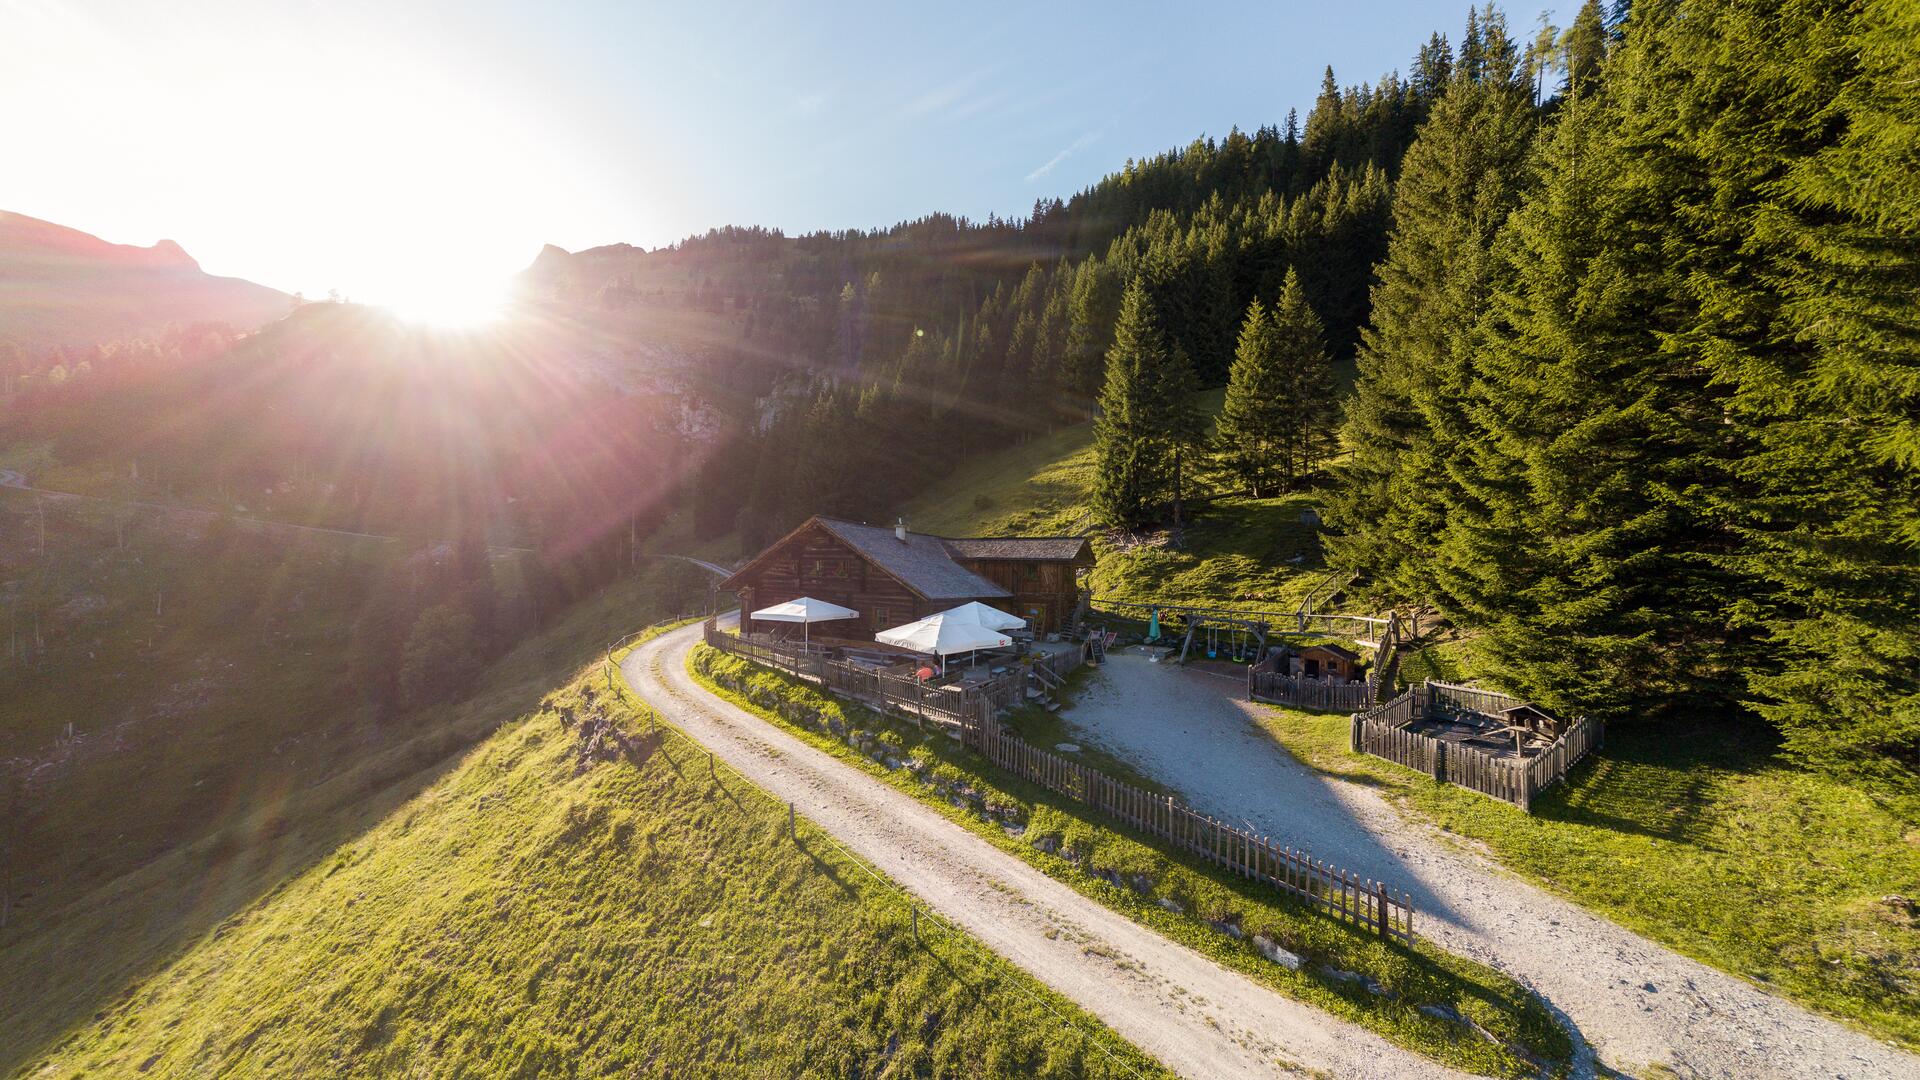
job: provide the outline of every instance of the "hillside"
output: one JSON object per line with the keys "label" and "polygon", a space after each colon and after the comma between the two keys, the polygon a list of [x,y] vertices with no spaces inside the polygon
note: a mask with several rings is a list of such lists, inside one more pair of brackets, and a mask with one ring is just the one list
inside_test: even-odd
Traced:
{"label": "hillside", "polygon": [[[55,506],[47,514],[49,539],[66,553],[27,572],[27,585],[73,599],[42,623],[39,643],[27,618],[0,669],[0,770],[6,782],[1,851],[0,985],[26,1007],[0,1010],[0,1073],[95,1011],[126,987],[413,796],[463,753],[632,626],[690,604],[668,569],[628,577],[558,615],[507,650],[489,649],[471,681],[435,682],[428,703],[377,702],[363,668],[370,639],[354,645],[357,618],[370,593],[393,593],[404,611],[435,574],[432,561],[362,541],[287,543],[284,535],[169,536],[177,526],[129,522],[117,547],[114,525]],[[39,524],[26,498],[0,495],[0,524],[13,536]],[[164,581],[163,612],[153,609]],[[461,660],[442,651],[437,665]]]}
{"label": "hillside", "polygon": [[[491,717],[504,729],[416,798],[256,904],[235,914],[50,1051],[26,1063],[22,1073],[45,1077],[121,1073],[173,1076],[221,1072],[350,1075],[509,1073],[516,1075],[890,1075],[1057,1076],[1159,1075],[1159,1069],[1070,1006],[969,942],[927,924],[918,942],[900,896],[804,826],[797,844],[787,836],[785,808],[730,775],[710,782],[699,752],[678,737],[652,738],[629,707],[597,691],[597,667],[536,702],[497,703]],[[639,738],[609,761],[582,755],[584,721],[604,716]]]}
{"label": "hillside", "polygon": [[[1164,533],[1135,538],[1098,530],[1089,498],[1095,470],[1091,423],[1082,423],[966,462],[914,497],[903,511],[913,528],[942,535],[1071,534],[1093,532],[1098,562],[1089,579],[1095,595],[1104,599],[1210,601],[1263,610],[1293,611],[1309,591],[1325,585],[1327,575],[1317,527],[1301,518],[1320,502],[1313,490],[1260,499],[1220,493],[1195,501],[1181,547],[1173,547]],[[1220,409],[1220,392],[1202,395],[1203,409],[1212,416]]]}
{"label": "hillside", "polygon": [[10,341],[32,355],[60,346],[78,348],[155,332],[169,324],[224,323],[240,331],[250,330],[285,315],[294,303],[286,293],[239,279],[207,275],[180,246],[167,239],[147,248],[110,243],[86,233],[16,213],[0,212],[0,298],[0,341]]}

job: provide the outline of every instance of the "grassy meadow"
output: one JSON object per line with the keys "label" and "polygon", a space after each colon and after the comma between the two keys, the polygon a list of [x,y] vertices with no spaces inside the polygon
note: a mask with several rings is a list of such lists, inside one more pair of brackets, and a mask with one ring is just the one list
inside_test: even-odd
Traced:
{"label": "grassy meadow", "polygon": [[[1225,494],[1198,497],[1190,506],[1191,520],[1179,549],[1169,545],[1164,537],[1129,538],[1095,534],[1098,563],[1090,578],[1095,595],[1110,600],[1158,599],[1227,602],[1258,609],[1291,611],[1326,575],[1318,528],[1301,516],[1317,506],[1318,497],[1309,490],[1261,499]],[[964,464],[909,504],[904,513],[912,529],[943,535],[1061,535],[1097,532],[1089,498],[1095,471],[1091,424],[1082,423]],[[1218,412],[1224,391],[1203,394],[1203,406],[1210,414]]]}

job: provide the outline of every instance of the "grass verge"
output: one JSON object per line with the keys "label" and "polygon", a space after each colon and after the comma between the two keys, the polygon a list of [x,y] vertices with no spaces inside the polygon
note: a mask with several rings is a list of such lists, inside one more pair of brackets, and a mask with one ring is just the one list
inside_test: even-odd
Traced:
{"label": "grass verge", "polygon": [[[642,736],[640,718],[624,695],[606,693],[596,664],[494,736],[418,797],[259,904],[227,919],[183,957],[129,990],[93,1023],[23,1070],[35,1076],[264,1074],[271,1075],[761,1076],[770,1075],[1166,1076],[1164,1070],[1077,1009],[979,946],[923,920],[917,942],[898,890],[817,834],[789,838],[784,805],[730,774],[711,780],[690,745],[663,728]],[[604,717],[634,737],[614,754],[584,755],[586,725]]]}
{"label": "grass verge", "polygon": [[1920,877],[1920,832],[1911,809],[1881,802],[1832,779],[1781,764],[1764,733],[1724,723],[1609,729],[1606,746],[1533,803],[1532,814],[1348,749],[1348,718],[1276,707],[1266,710],[1264,727],[1298,759],[1330,775],[1374,786],[1447,831],[1485,845],[1502,863],[1555,892],[1680,952],[1909,1047],[1920,1047],[1920,908],[1914,901]]}
{"label": "grass verge", "polygon": [[[812,685],[699,645],[689,659],[689,670],[709,689],[819,748],[919,799],[1001,848],[1101,903],[1286,994],[1376,1031],[1392,1041],[1457,1068],[1494,1076],[1563,1075],[1571,1054],[1570,1041],[1542,1003],[1510,978],[1430,946],[1403,947],[1314,913],[1272,890],[1214,870],[1195,859],[1091,816],[1087,808],[986,764],[944,735],[922,733],[912,725],[827,696]],[[1263,949],[1285,950],[1289,964],[1270,959]]]}

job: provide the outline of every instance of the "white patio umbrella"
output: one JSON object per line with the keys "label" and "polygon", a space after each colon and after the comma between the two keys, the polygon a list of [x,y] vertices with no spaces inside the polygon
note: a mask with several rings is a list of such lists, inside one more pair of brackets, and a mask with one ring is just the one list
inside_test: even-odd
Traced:
{"label": "white patio umbrella", "polygon": [[810,597],[803,597],[751,612],[750,619],[779,622],[798,623],[803,624],[803,644],[807,644],[811,623],[857,618],[860,614],[854,610]]}
{"label": "white patio umbrella", "polygon": [[974,601],[941,613],[946,616],[958,618],[968,618],[991,630],[1003,631],[1021,629],[1027,627],[1027,620],[982,603]]}
{"label": "white patio umbrella", "polygon": [[940,657],[943,672],[945,657],[952,654],[1012,645],[1011,639],[967,617],[956,616],[951,612],[942,612],[874,635],[877,641],[916,652],[934,654]]}

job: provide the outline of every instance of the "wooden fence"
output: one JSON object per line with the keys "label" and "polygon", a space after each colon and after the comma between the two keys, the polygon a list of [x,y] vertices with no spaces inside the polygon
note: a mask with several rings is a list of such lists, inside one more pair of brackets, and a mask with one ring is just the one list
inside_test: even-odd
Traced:
{"label": "wooden fence", "polygon": [[1463,787],[1506,801],[1530,812],[1531,802],[1540,792],[1565,778],[1575,763],[1602,744],[1603,726],[1599,721],[1580,717],[1549,746],[1523,759],[1491,754],[1469,746],[1444,741],[1408,728],[1418,720],[1476,715],[1490,717],[1521,702],[1511,696],[1477,688],[1427,681],[1368,711],[1351,715],[1350,746],[1356,752],[1367,753],[1425,773],[1439,781]]}
{"label": "wooden fence", "polygon": [[1412,942],[1414,909],[1407,897],[1376,883],[1192,810],[1172,796],[1157,795],[1030,744],[983,714],[962,727],[963,742],[1000,768],[1083,803],[1126,824],[1251,880],[1261,881],[1304,900],[1335,917],[1385,937]]}
{"label": "wooden fence", "polygon": [[1371,706],[1376,698],[1376,686],[1372,678],[1359,682],[1337,682],[1326,679],[1308,679],[1289,675],[1275,670],[1280,654],[1276,652],[1267,658],[1249,667],[1247,695],[1249,700],[1317,708],[1353,711]]}

